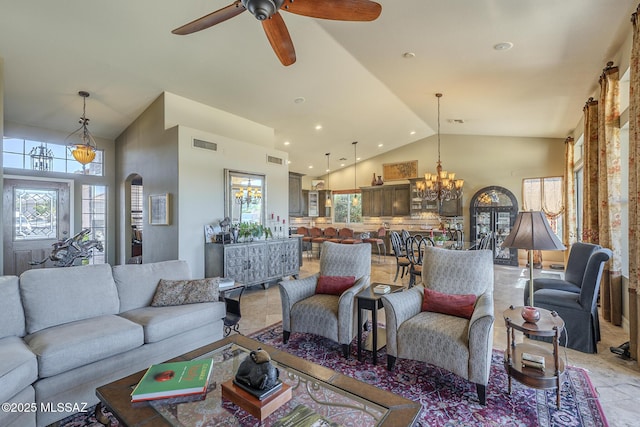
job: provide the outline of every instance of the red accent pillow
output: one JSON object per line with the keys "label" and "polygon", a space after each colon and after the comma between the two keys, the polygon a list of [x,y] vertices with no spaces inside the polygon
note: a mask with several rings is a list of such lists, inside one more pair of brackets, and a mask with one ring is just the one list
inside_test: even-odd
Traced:
{"label": "red accent pillow", "polygon": [[447,294],[425,288],[424,293],[422,307],[422,311],[436,312],[464,318],[470,319],[473,313],[476,300],[476,296],[472,294]]}
{"label": "red accent pillow", "polygon": [[344,292],[355,284],[355,276],[319,276],[315,292],[317,294],[328,294],[340,296]]}

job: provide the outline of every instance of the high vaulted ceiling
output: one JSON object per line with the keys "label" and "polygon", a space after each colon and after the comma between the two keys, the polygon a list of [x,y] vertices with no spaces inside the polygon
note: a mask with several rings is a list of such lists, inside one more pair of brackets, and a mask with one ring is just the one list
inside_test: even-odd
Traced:
{"label": "high vaulted ceiling", "polygon": [[[72,133],[82,110],[82,99],[76,94],[80,89],[92,93],[86,104],[92,133],[114,140],[163,90],[230,112],[275,129],[274,147],[289,152],[290,170],[313,175],[324,174],[327,152],[331,152],[331,169],[337,168],[341,157],[353,162],[352,141],[358,141],[358,155],[365,159],[434,134],[437,124],[435,92],[441,92],[441,133],[565,138],[579,121],[585,100],[595,91],[599,72],[621,47],[631,28],[630,18],[638,0],[379,0],[383,14],[374,22],[344,22],[320,20],[282,12],[296,50],[297,63],[285,68],[273,53],[260,23],[249,12],[189,36],[172,35],[170,30],[229,4],[233,0],[121,0],[99,1],[75,0],[0,0],[0,57],[4,58],[5,121]],[[514,43],[511,50],[495,50],[494,45],[505,42]],[[405,59],[404,52],[412,52],[416,56]]]}

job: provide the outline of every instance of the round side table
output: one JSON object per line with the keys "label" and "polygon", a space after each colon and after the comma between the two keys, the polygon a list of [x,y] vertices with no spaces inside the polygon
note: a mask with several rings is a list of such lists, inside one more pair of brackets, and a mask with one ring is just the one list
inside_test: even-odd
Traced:
{"label": "round side table", "polygon": [[[541,308],[537,308],[540,312],[540,320],[535,323],[530,323],[524,320],[521,315],[522,307],[512,307],[503,312],[507,333],[507,346],[504,363],[508,376],[508,390],[511,395],[512,377],[526,386],[541,389],[547,389],[556,388],[557,394],[557,407],[560,408],[560,378],[564,370],[564,361],[560,359],[558,351],[560,334],[564,327],[564,321],[557,313]],[[531,336],[552,337],[553,347],[551,351],[539,345],[528,343],[515,343],[515,330]],[[523,353],[544,357],[544,368],[539,368],[524,366],[522,357]]]}

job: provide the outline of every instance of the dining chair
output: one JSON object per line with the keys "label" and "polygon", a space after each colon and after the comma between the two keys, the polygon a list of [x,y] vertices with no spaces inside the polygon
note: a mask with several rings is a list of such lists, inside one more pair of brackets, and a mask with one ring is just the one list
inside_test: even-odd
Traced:
{"label": "dining chair", "polygon": [[409,282],[409,288],[413,287],[416,281],[416,277],[421,277],[422,273],[422,262],[425,249],[428,246],[435,247],[434,241],[429,237],[424,237],[420,235],[409,236],[406,245],[406,251],[407,257],[410,263],[409,268],[410,281]]}
{"label": "dining chair", "polygon": [[401,268],[402,269],[402,273],[400,277],[402,278],[406,272],[406,270],[410,264],[410,263],[406,255],[405,246],[401,237],[399,233],[395,231],[390,231],[390,239],[393,252],[396,259],[397,266],[396,269],[396,274],[394,280],[395,283]]}

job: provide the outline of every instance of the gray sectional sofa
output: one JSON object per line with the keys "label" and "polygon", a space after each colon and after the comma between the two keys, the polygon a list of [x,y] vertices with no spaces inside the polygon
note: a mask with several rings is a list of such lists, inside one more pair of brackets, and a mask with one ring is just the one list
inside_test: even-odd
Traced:
{"label": "gray sectional sofa", "polygon": [[150,307],[159,279],[177,280],[190,278],[190,268],[185,261],[166,261],[147,264],[111,266],[105,264],[63,268],[31,269],[20,276],[0,276],[0,403],[4,404],[0,413],[0,426],[44,426],[98,403],[94,392],[97,387],[222,338],[225,306],[221,301],[160,307]]}

